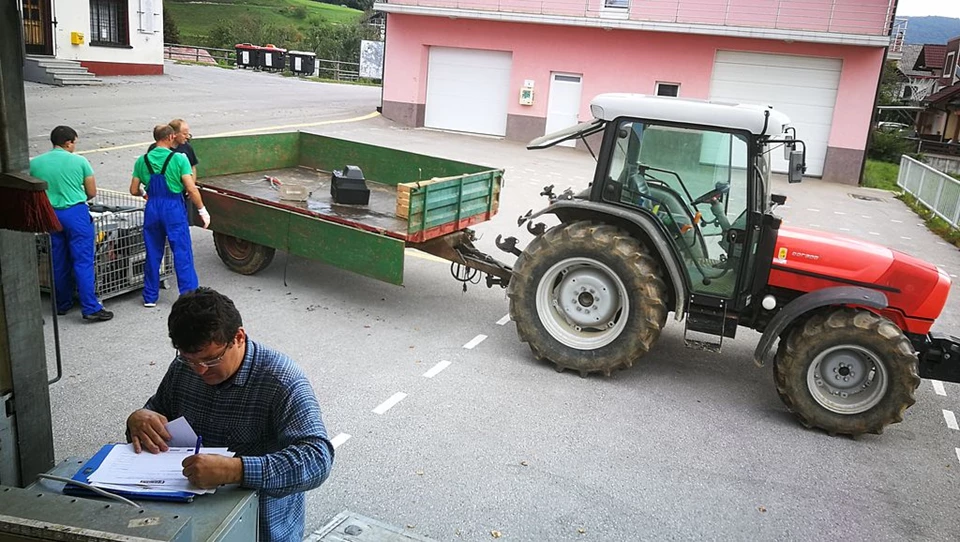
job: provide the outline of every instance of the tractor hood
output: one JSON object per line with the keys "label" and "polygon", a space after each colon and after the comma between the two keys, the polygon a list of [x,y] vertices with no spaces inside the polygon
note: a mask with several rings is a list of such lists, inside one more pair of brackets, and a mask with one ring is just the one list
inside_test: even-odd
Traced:
{"label": "tractor hood", "polygon": [[906,317],[932,320],[938,317],[946,301],[950,286],[949,276],[932,264],[886,247],[851,237],[820,231],[781,226],[774,253],[769,284],[773,286],[807,292],[838,285],[857,285],[881,290],[887,297],[891,308],[899,309]]}

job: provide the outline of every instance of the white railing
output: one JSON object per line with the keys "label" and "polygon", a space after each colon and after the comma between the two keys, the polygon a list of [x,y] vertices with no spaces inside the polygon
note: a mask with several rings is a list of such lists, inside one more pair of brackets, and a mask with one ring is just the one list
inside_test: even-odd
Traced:
{"label": "white railing", "polygon": [[923,163],[904,155],[901,161],[897,184],[914,197],[924,206],[949,223],[955,228],[960,227],[960,181]]}
{"label": "white railing", "polygon": [[389,6],[411,6],[444,10],[484,11],[538,15],[595,18],[613,17],[639,21],[718,25],[883,36],[890,36],[894,25],[895,0],[825,0],[812,3],[801,0],[389,0],[376,2],[374,9],[390,10]]}

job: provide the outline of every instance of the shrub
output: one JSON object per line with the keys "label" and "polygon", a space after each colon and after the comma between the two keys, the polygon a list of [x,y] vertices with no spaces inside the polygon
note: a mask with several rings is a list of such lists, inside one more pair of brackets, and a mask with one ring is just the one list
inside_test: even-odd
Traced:
{"label": "shrub", "polygon": [[870,143],[868,150],[868,158],[885,162],[895,163],[899,163],[901,156],[905,154],[909,156],[915,157],[915,143],[902,137],[898,134],[874,130],[872,133]]}

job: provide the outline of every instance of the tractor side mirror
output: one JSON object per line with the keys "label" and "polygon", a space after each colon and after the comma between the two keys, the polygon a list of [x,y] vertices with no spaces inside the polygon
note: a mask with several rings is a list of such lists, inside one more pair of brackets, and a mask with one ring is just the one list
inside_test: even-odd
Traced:
{"label": "tractor side mirror", "polygon": [[801,182],[806,168],[804,162],[804,152],[793,150],[789,155],[788,178],[788,183],[797,183]]}
{"label": "tractor side mirror", "polygon": [[796,150],[796,143],[792,142],[783,142],[784,156],[784,160],[790,160],[790,154]]}

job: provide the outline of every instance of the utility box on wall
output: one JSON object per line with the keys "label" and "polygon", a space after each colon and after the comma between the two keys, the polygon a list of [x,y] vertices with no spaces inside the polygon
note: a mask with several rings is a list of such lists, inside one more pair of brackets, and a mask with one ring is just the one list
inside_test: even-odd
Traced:
{"label": "utility box on wall", "polygon": [[85,38],[83,32],[71,32],[70,37],[70,43],[73,45],[80,45],[84,44],[84,40]]}

